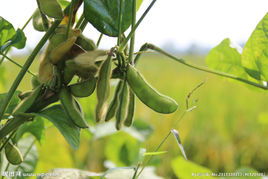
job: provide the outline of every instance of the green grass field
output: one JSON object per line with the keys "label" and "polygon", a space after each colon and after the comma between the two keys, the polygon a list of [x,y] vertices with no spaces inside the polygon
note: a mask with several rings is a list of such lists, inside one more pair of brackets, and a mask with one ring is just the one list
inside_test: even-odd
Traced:
{"label": "green grass field", "polygon": [[[162,93],[171,96],[179,103],[180,107],[177,112],[169,115],[164,115],[154,112],[140,102],[137,102],[136,119],[141,119],[149,123],[153,126],[154,130],[153,134],[141,145],[149,151],[153,151],[170,130],[174,128],[179,130],[186,153],[189,159],[216,172],[219,171],[231,172],[241,167],[250,167],[262,172],[268,172],[268,154],[267,150],[268,146],[268,110],[268,96],[267,92],[253,89],[243,84],[212,75],[185,67],[178,63],[162,56],[147,55],[142,58],[137,67],[151,84]],[[95,162],[89,164],[82,163],[81,161],[89,150],[99,150],[105,141],[102,140],[95,142],[95,147],[83,140],[81,147],[74,157],[73,152],[67,146],[66,142],[54,128],[49,128],[46,133],[46,139],[43,141],[40,155],[41,162],[38,165],[37,171],[44,171],[52,168],[69,167],[77,167],[85,169],[103,170],[99,161],[103,161],[103,156],[99,155],[92,157]],[[172,170],[170,164],[171,160],[182,154],[181,153],[172,135],[163,146],[160,151],[169,151],[165,154],[154,158],[153,162],[157,167],[158,174],[167,177],[171,177]],[[11,84],[19,70],[18,68],[8,62],[5,63],[4,80],[0,88],[1,93],[5,92]],[[187,113],[178,125],[174,127],[174,121],[178,120],[185,110],[185,100],[188,93],[197,85],[203,81],[206,81],[204,85],[194,93],[190,100],[192,104],[198,107],[192,111]],[[81,101],[85,107],[87,116],[92,116],[94,110],[95,98],[90,96],[90,99]],[[18,89],[22,90],[26,90],[30,89],[30,76],[28,74]],[[202,64],[201,57],[192,57],[185,57],[185,59]],[[30,70],[37,72],[37,61]],[[50,155],[51,153],[55,154],[57,159]],[[18,59],[19,64],[23,62]]]}

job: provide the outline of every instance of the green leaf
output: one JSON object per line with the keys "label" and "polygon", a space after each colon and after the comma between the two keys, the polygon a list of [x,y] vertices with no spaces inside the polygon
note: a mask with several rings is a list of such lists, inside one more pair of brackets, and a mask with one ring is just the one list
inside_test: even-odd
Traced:
{"label": "green leaf", "polygon": [[[203,174],[201,175],[211,174],[212,172],[208,169],[204,167],[194,163],[186,160],[181,157],[178,157],[172,161],[172,168],[175,174],[178,178],[189,179],[196,178],[192,175],[197,174]],[[198,176],[199,179],[209,179],[214,177],[206,176]]]}
{"label": "green leaf", "polygon": [[235,48],[233,44],[231,42],[229,38],[223,40],[220,44],[213,48],[209,53],[206,58],[206,62],[209,67],[210,68],[219,71],[235,75],[235,76],[240,77],[245,79],[247,78],[247,74],[244,69],[241,62],[241,54],[239,53],[239,49]]}
{"label": "green leaf", "polygon": [[[119,24],[119,16],[120,0],[84,0],[84,13],[86,20],[90,22],[97,30],[106,35],[115,37],[118,36],[119,30],[118,28]],[[124,3],[122,11],[123,15],[122,22],[122,32],[126,31],[130,25],[131,24],[132,16],[132,0],[124,0]],[[137,7],[139,7],[142,1],[143,0],[138,0],[136,1]]]}
{"label": "green leaf", "polygon": [[60,4],[56,1],[58,0],[38,0],[40,11],[44,14],[52,18],[58,19],[62,19],[63,18],[63,14]]}
{"label": "green leaf", "polygon": [[4,51],[6,49],[11,46],[13,46],[19,49],[21,49],[25,47],[26,39],[25,35],[22,30],[18,29],[16,32],[12,24],[8,22],[8,21],[1,17],[0,18],[0,51]]}
{"label": "green leaf", "polygon": [[[19,141],[18,146],[18,147],[22,153],[22,155],[25,155],[27,151],[27,153],[26,157],[25,157],[23,162],[18,166],[13,166],[12,164],[9,168],[9,171],[15,172],[18,171],[22,173],[32,173],[34,172],[38,162],[38,153],[37,148],[35,144],[31,147],[33,148],[29,148],[32,143],[34,139],[33,140],[30,136]],[[26,177],[20,176],[16,176],[18,177],[13,177],[17,179],[22,179]]]}
{"label": "green leaf", "polygon": [[55,105],[42,111],[38,113],[34,113],[37,115],[43,117],[47,119],[54,124],[65,138],[68,143],[75,149],[78,149],[80,141],[80,129],[75,125],[73,123],[66,113],[65,113],[63,107],[62,109],[61,105]]}
{"label": "green leaf", "polygon": [[[13,96],[10,102],[6,111],[6,113],[11,114],[14,109],[18,104],[20,100],[18,96],[21,92],[20,91],[16,91]],[[3,93],[5,94],[0,94],[0,107],[3,103],[3,99],[4,100],[7,94],[8,93]]]}
{"label": "green leaf", "polygon": [[252,77],[258,80],[263,80],[268,81],[268,12],[259,23],[255,29],[246,43],[242,53],[242,63],[245,68],[247,73]]}
{"label": "green leaf", "polygon": [[0,46],[4,45],[7,41],[11,39],[16,33],[14,29],[13,25],[6,20],[0,16]]}
{"label": "green leaf", "polygon": [[138,158],[139,158],[140,150],[139,151],[140,146],[140,142],[128,134],[124,132],[119,132],[109,137],[105,148],[105,154],[106,158],[116,164],[116,166],[129,166],[136,163]]}
{"label": "green leaf", "polygon": [[60,3],[61,8],[65,9],[70,3],[70,1],[66,0],[58,0],[59,5]]}
{"label": "green leaf", "polygon": [[19,28],[16,32],[16,33],[6,44],[1,47],[1,51],[3,51],[7,49],[8,47],[13,46],[17,48],[17,49],[21,49],[25,47],[26,42],[26,38],[24,32],[20,29]]}
{"label": "green leaf", "polygon": [[18,129],[15,136],[15,142],[18,142],[21,137],[26,133],[28,132],[32,134],[40,143],[44,134],[44,130],[45,128],[43,119],[39,118],[37,118],[33,120],[35,121],[25,123],[21,126]]}

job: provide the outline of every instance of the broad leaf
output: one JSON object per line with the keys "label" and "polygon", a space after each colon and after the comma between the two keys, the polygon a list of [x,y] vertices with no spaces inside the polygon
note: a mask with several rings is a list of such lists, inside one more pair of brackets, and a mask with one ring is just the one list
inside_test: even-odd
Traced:
{"label": "broad leaf", "polygon": [[[209,67],[210,68],[219,71],[235,75],[235,76],[243,78],[247,78],[247,74],[244,69],[241,62],[241,54],[239,53],[239,49],[235,48],[235,46],[231,43],[230,39],[224,39],[221,43],[212,49],[209,53],[206,58],[206,62]],[[238,47],[239,48],[241,49],[242,48]]]}
{"label": "broad leaf", "polygon": [[22,136],[26,133],[31,133],[40,143],[44,133],[44,123],[43,119],[37,117],[36,119],[35,119],[31,122],[24,123],[23,125],[19,127],[16,133],[15,137],[15,141],[18,142]]}
{"label": "broad leaf", "polygon": [[[22,93],[20,91],[16,91],[13,96],[10,102],[6,111],[6,113],[11,114],[14,109],[18,104],[20,100],[18,96],[18,94]],[[7,94],[8,93],[3,93],[5,94],[0,94],[0,108],[3,103],[3,99],[4,100]]]}
{"label": "broad leaf", "polygon": [[[8,170],[14,172],[18,171],[22,173],[33,173],[37,165],[38,159],[38,153],[37,148],[35,144],[34,143],[32,147],[31,145],[34,139],[30,137],[28,137],[19,141],[18,146],[18,147],[22,153],[22,155],[27,156],[23,159],[25,160],[18,166],[11,166]],[[16,176],[18,177],[13,177],[17,179],[22,179],[26,177],[22,176]]]}
{"label": "broad leaf", "polygon": [[1,17],[0,18],[0,51],[4,51],[6,49],[11,46],[13,46],[19,49],[25,48],[24,47],[26,42],[26,38],[22,30],[18,29],[16,32],[12,24],[8,22],[8,21]]}
{"label": "broad leaf", "polygon": [[268,12],[264,17],[258,24],[256,28],[251,35],[244,48],[242,54],[242,64],[245,68],[247,73],[252,77],[258,80],[263,80],[268,81]]}
{"label": "broad leaf", "polygon": [[16,49],[21,49],[25,47],[26,41],[26,37],[24,33],[21,29],[18,29],[16,32],[16,33],[9,41],[8,40],[6,44],[1,47],[1,51],[3,51],[7,49],[8,47],[12,46],[18,48]]}
{"label": "broad leaf", "polygon": [[64,109],[60,106],[62,105],[55,105],[42,111],[38,113],[35,114],[42,117],[43,117],[47,119],[55,125],[59,130],[66,140],[74,149],[78,149],[80,141],[80,129],[76,126],[73,123],[69,117],[65,114]]}
{"label": "broad leaf", "polygon": [[62,19],[63,18],[63,14],[60,4],[56,1],[58,0],[38,0],[40,11],[44,14],[52,18],[58,19]]}
{"label": "broad leaf", "polygon": [[[84,0],[84,13],[86,20],[90,22],[98,31],[109,36],[118,36],[119,32],[119,18],[120,0]],[[122,11],[123,14],[122,19],[122,32],[123,32],[128,29],[131,23],[132,17],[132,0],[124,0],[124,3]],[[137,0],[136,3],[138,8],[143,0]]]}
{"label": "broad leaf", "polygon": [[206,173],[209,174],[213,173],[208,169],[204,167],[187,160],[186,160],[181,157],[178,157],[172,161],[172,168],[175,174],[178,178],[189,179],[191,179],[197,177],[197,176],[194,175],[202,174],[203,176],[199,176],[198,177],[200,179],[207,179],[214,178],[209,176],[204,176]]}
{"label": "broad leaf", "polygon": [[115,166],[128,166],[132,165],[136,163],[138,158],[139,158],[140,150],[139,151],[140,146],[140,142],[131,136],[124,132],[120,132],[113,135],[109,137],[105,148],[105,155],[108,160],[111,161],[117,165]]}
{"label": "broad leaf", "polygon": [[66,0],[58,0],[59,5],[60,3],[61,8],[65,9],[70,3],[70,1]]}

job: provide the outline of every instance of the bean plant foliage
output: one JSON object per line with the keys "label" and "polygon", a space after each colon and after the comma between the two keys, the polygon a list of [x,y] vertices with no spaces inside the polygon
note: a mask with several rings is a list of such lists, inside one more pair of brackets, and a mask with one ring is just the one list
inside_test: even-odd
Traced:
{"label": "bean plant foliage", "polygon": [[[15,167],[15,171],[33,172],[37,163],[30,163],[31,167],[24,167],[31,156],[36,159],[37,157],[34,141],[32,144],[25,142],[24,134],[31,134],[37,141],[42,142],[47,121],[51,122],[61,133],[73,149],[79,148],[81,130],[93,131],[97,133],[101,128],[95,128],[91,119],[86,118],[78,99],[89,97],[95,92],[97,100],[94,117],[96,123],[103,122],[110,123],[109,128],[126,131],[129,135],[135,136],[141,140],[138,134],[142,129],[134,125],[136,98],[153,110],[159,113],[168,114],[175,112],[179,106],[175,100],[159,92],[149,84],[137,68],[137,64],[144,51],[151,50],[167,56],[171,59],[189,67],[242,82],[251,86],[267,90],[268,70],[268,14],[260,21],[243,49],[233,44],[230,39],[225,39],[217,46],[210,51],[206,59],[207,64],[209,68],[195,65],[174,56],[154,45],[149,43],[143,45],[138,53],[134,53],[135,32],[156,1],[152,1],[140,18],[136,22],[136,13],[143,0],[74,0],[70,2],[62,0],[36,0],[37,8],[30,19],[34,29],[45,33],[33,51],[28,57],[20,72],[11,86],[9,91],[0,95],[0,152],[4,153],[8,163]],[[25,47],[26,39],[23,28],[15,30],[12,24],[0,16],[0,54],[6,59],[14,63],[8,56],[8,52],[11,47],[21,49]],[[116,143],[122,148],[119,153],[124,160],[114,159],[119,165],[123,162],[127,165],[137,164],[139,157],[139,150],[133,146],[140,142],[131,139],[132,144],[126,144],[122,141]],[[29,69],[37,54],[48,41],[48,45],[40,62],[38,74],[32,74]],[[97,43],[82,34],[88,22],[101,33]],[[117,44],[107,50],[102,50],[98,48],[103,35],[117,38]],[[27,72],[32,75],[32,90],[23,92],[16,90]],[[76,21],[77,11],[81,8],[83,12],[80,18]],[[111,81],[116,81],[116,88],[112,90]],[[113,155],[106,151],[108,157],[113,161]],[[135,148],[136,154],[128,153],[131,149]],[[146,154],[151,155],[165,154],[164,152]],[[137,177],[137,171],[133,170],[133,178]],[[127,137],[123,136],[125,141],[131,141]],[[28,153],[23,152],[28,145]],[[109,146],[112,148],[114,143],[110,142]],[[115,135],[111,141],[116,141]],[[0,163],[4,161],[0,156]],[[179,159],[173,163],[183,161]],[[111,119],[116,119],[111,124]],[[125,32],[129,29],[129,33]]]}

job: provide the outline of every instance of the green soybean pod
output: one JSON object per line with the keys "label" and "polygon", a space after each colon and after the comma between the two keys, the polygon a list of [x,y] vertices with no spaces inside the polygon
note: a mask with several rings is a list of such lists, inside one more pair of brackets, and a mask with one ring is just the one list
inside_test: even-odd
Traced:
{"label": "green soybean pod", "polygon": [[91,95],[94,91],[96,86],[96,81],[97,81],[95,77],[93,76],[90,77],[90,78],[84,81],[82,81],[78,83],[73,84],[69,86],[71,93],[76,97],[87,97]]}
{"label": "green soybean pod", "polygon": [[43,20],[41,16],[40,10],[38,9],[34,12],[33,17],[32,23],[34,28],[34,29],[41,32],[45,31],[45,29],[43,25]]}
{"label": "green soybean pod", "polygon": [[21,153],[17,147],[9,142],[8,142],[6,146],[5,147],[5,154],[8,161],[13,165],[18,165],[22,163],[23,161],[23,157]]}
{"label": "green soybean pod", "polygon": [[177,102],[171,98],[167,96],[161,94],[148,84],[148,83],[140,73],[131,65],[129,65],[127,72],[127,81],[129,85],[137,97],[146,105],[152,109],[157,112],[166,114],[174,112],[177,110],[178,106]]}
{"label": "green soybean pod", "polygon": [[127,116],[124,122],[124,125],[128,127],[132,125],[134,117],[135,107],[135,95],[131,89],[129,91],[129,100],[128,109]]}
{"label": "green soybean pod", "polygon": [[81,47],[86,51],[91,51],[96,49],[97,48],[93,40],[89,39],[82,35],[78,36],[78,37],[75,43]]}
{"label": "green soybean pod", "polygon": [[117,85],[113,98],[109,106],[106,114],[105,119],[106,122],[113,118],[114,117],[116,112],[118,108],[119,100],[120,100],[119,97],[120,92],[123,86],[123,83],[120,79],[120,81]]}
{"label": "green soybean pod", "polygon": [[109,96],[110,90],[110,81],[111,73],[112,61],[112,57],[109,55],[105,61],[102,64],[100,68],[98,78],[96,90],[97,90],[97,95],[98,103],[96,107],[96,121],[99,122],[104,116],[105,112],[104,108],[105,106],[105,104]]}
{"label": "green soybean pod", "polygon": [[70,117],[74,124],[81,128],[88,128],[88,125],[85,119],[84,118],[82,113],[78,107],[77,101],[74,98],[69,90],[65,87],[63,87],[60,92],[59,96],[61,104],[62,104],[65,111],[69,117]]}
{"label": "green soybean pod", "polygon": [[116,113],[116,129],[119,130],[120,130],[120,129],[122,125],[122,123],[125,119],[127,115],[128,103],[128,99],[129,89],[127,84],[126,81],[124,81],[122,89],[120,93],[119,100],[119,104],[118,109]]}
{"label": "green soybean pod", "polygon": [[43,85],[40,85],[34,89],[30,95],[22,100],[16,107],[13,111],[13,114],[23,113],[28,112],[28,110],[32,107],[34,103],[37,99],[42,93]]}

